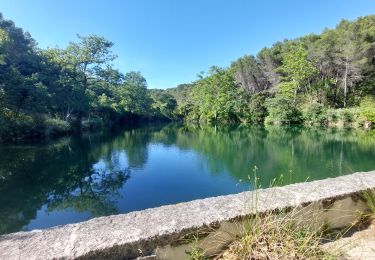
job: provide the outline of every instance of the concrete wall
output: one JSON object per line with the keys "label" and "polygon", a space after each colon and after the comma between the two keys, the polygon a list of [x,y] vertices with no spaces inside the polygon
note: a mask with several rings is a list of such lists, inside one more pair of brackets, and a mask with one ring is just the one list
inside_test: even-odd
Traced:
{"label": "concrete wall", "polygon": [[[245,216],[259,212],[278,211],[297,207],[301,207],[301,217],[321,223],[326,223],[333,227],[342,227],[354,221],[359,216],[358,211],[368,210],[360,195],[362,191],[371,188],[375,188],[375,171],[352,174],[340,177],[259,190],[255,192],[245,192],[232,195],[215,197],[118,215],[96,218],[84,222],[55,227],[50,229],[21,232],[0,236],[0,259],[104,259],[132,259],[143,256],[152,256],[158,259],[186,259],[185,251],[190,249],[190,243],[195,236],[203,236],[198,245],[209,254],[216,251],[241,232],[241,219]],[[311,218],[311,209],[320,209],[321,214]]]}

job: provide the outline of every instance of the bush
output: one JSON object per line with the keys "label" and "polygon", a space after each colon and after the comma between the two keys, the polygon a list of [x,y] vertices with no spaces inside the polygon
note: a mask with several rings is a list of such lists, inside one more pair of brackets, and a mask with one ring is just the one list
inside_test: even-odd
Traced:
{"label": "bush", "polygon": [[17,114],[12,111],[7,109],[3,109],[0,114],[0,141],[23,141],[27,139],[40,139],[46,137],[53,136],[60,136],[69,132],[71,128],[68,122],[62,120],[56,119],[48,118],[44,115],[37,115],[31,116],[23,113]]}
{"label": "bush", "polygon": [[367,96],[361,101],[359,109],[360,121],[364,122],[368,122],[375,123],[375,97],[371,96]]}
{"label": "bush", "polygon": [[339,119],[338,110],[336,109],[327,109],[327,118],[328,122],[337,123]]}
{"label": "bush", "polygon": [[317,124],[324,125],[327,123],[328,115],[327,110],[322,104],[316,103],[311,103],[313,104],[309,104],[303,111],[303,118],[305,122],[311,125],[312,124]]}
{"label": "bush", "polygon": [[354,117],[352,113],[346,109],[344,109],[340,111],[341,113],[340,112],[340,117],[344,123],[349,123],[353,122]]}
{"label": "bush", "polygon": [[355,108],[335,109],[328,109],[326,113],[328,123],[334,123],[334,125],[337,125],[342,127],[345,126],[356,125],[359,116],[358,111],[358,109],[354,107]]}
{"label": "bush", "polygon": [[68,122],[63,120],[51,118],[48,118],[45,122],[45,135],[54,137],[63,135],[70,132],[71,130],[71,128]]}
{"label": "bush", "polygon": [[339,117],[343,122],[345,124],[349,124],[355,122],[358,118],[358,109],[356,108],[347,108],[343,109],[340,109],[338,113],[339,113]]}
{"label": "bush", "polygon": [[285,97],[276,95],[276,97],[271,99],[267,100],[267,105],[269,114],[264,121],[268,124],[296,124],[302,122],[302,114],[295,105],[292,99]]}
{"label": "bush", "polygon": [[266,108],[265,105],[266,96],[264,94],[260,93],[258,93],[251,97],[249,106],[250,118],[251,122],[256,124],[263,123],[268,113]]}
{"label": "bush", "polygon": [[20,114],[18,115],[12,111],[4,108],[0,116],[0,139],[8,141],[9,140],[15,140],[22,139],[28,136],[35,136],[34,129],[36,129],[33,119],[29,116],[24,114]]}

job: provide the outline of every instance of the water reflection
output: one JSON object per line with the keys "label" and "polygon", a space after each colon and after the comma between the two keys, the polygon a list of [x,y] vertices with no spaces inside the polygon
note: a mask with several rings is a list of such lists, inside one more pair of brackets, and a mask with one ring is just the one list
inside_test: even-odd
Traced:
{"label": "water reflection", "polygon": [[[247,188],[238,184],[242,180],[246,180],[256,164],[263,186],[267,186],[273,179],[281,174],[288,175],[288,182],[304,181],[308,178],[313,179],[321,179],[358,171],[365,171],[375,169],[375,131],[371,132],[330,129],[297,128],[213,127],[202,127],[170,124],[142,127],[120,131],[116,133],[90,135],[79,138],[65,138],[51,144],[22,146],[0,146],[0,233],[7,233],[25,229],[38,228],[78,221],[93,217],[119,213],[204,197],[237,192]],[[54,218],[53,224],[39,224]],[[55,217],[58,212],[65,213],[64,217]]]}

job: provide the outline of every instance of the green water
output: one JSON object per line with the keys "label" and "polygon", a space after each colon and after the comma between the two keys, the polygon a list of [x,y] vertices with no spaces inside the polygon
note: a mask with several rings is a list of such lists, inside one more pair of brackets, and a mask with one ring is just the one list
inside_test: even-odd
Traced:
{"label": "green water", "polygon": [[252,189],[251,177],[255,166],[262,186],[267,186],[275,178],[284,174],[284,183],[295,182],[338,176],[358,171],[366,171],[375,169],[375,132],[367,132],[360,130],[348,130],[270,127],[266,128],[246,127],[209,127],[203,128],[173,124],[169,125],[146,126],[109,133],[62,139],[49,144],[0,146],[0,233],[8,233],[23,230],[39,229],[64,224],[78,222],[99,216],[122,213],[212,196],[234,193]]}

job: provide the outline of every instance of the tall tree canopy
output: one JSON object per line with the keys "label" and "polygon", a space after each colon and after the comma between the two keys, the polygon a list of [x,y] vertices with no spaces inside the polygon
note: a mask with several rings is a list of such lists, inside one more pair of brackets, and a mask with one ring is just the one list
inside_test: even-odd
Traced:
{"label": "tall tree canopy", "polygon": [[0,140],[12,140],[59,135],[86,129],[95,129],[104,125],[128,124],[141,120],[183,120],[204,123],[287,123],[299,123],[303,122],[325,124],[342,120],[352,123],[357,120],[359,124],[372,125],[372,103],[375,93],[375,16],[361,17],[352,22],[344,20],[339,23],[335,29],[326,29],[320,34],[311,34],[292,40],[286,40],[262,49],[257,55],[246,55],[236,60],[227,68],[212,67],[207,74],[200,74],[196,81],[165,90],[147,90],[147,82],[140,72],[131,71],[123,74],[111,64],[117,56],[112,52],[113,42],[96,35],[78,36],[76,41],[70,43],[64,48],[39,49],[34,39],[11,21],[5,20],[0,14]]}

